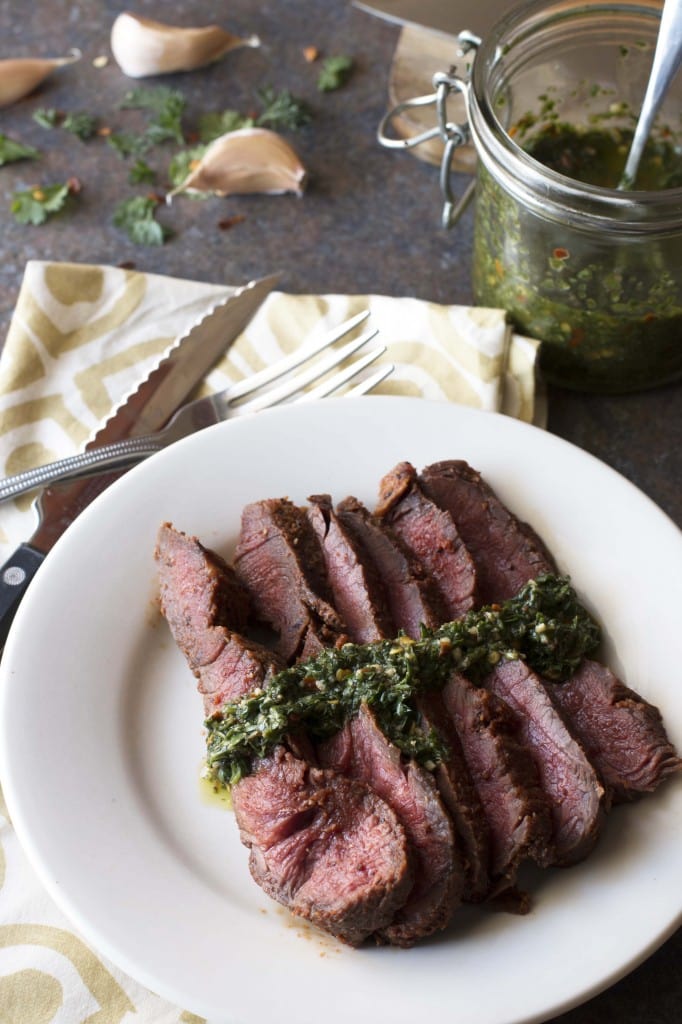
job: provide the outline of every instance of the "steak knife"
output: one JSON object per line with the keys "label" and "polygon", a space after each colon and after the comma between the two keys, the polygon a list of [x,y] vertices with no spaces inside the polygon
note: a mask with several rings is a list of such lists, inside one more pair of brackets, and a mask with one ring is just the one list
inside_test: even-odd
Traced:
{"label": "steak knife", "polygon": [[353,6],[368,13],[376,15],[393,23],[427,28],[444,36],[455,37],[465,29],[479,36],[484,36],[497,20],[518,5],[518,0],[478,0],[474,3],[469,0],[366,0],[353,0]]}
{"label": "steak knife", "polygon": [[[114,413],[86,446],[90,448],[161,429],[216,361],[244,329],[277,281],[279,274],[249,282],[218,304],[194,324],[143,382]],[[36,502],[40,523],[29,540],[21,544],[0,569],[0,651],[4,644],[17,609],[23,596],[50,549],[83,509],[126,470],[47,487]]]}

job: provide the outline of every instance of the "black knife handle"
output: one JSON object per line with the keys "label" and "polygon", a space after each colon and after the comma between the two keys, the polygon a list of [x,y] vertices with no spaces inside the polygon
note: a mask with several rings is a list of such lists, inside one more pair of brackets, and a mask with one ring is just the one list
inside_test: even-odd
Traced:
{"label": "black knife handle", "polygon": [[5,642],[19,604],[27,588],[44,559],[46,555],[23,542],[0,569],[0,651]]}

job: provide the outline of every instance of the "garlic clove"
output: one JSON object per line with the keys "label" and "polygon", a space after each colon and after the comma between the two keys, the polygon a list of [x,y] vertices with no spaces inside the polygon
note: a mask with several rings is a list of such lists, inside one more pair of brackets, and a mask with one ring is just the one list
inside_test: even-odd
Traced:
{"label": "garlic clove", "polygon": [[46,78],[57,68],[74,63],[81,59],[81,52],[75,48],[68,57],[60,58],[11,58],[0,60],[0,107],[8,106],[29,94]]}
{"label": "garlic clove", "polygon": [[298,156],[289,143],[274,131],[262,128],[245,128],[227,133],[212,142],[185,180],[167,196],[169,202],[177,194],[184,192],[206,192],[221,196],[256,193],[277,194],[292,192],[302,196],[307,182],[307,173]]}
{"label": "garlic clove", "polygon": [[168,25],[125,11],[116,18],[112,27],[110,41],[112,52],[123,73],[130,77],[137,78],[181,71],[189,71],[216,61],[230,50],[245,46],[259,47],[260,41],[257,36],[243,38],[232,34],[215,25],[188,28]]}

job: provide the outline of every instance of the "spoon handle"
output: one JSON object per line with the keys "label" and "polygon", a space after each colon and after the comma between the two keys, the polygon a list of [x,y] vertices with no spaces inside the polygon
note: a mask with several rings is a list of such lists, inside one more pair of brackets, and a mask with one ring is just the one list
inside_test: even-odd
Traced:
{"label": "spoon handle", "polygon": [[634,185],[643,151],[653,122],[666,92],[682,61],[682,0],[666,0],[663,8],[660,27],[651,71],[644,99],[623,174],[619,185],[620,189],[630,188]]}

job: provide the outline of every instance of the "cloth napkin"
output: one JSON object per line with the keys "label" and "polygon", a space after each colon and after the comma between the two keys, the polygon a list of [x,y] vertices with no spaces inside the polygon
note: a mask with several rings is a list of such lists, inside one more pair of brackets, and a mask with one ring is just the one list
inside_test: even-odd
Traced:
{"label": "cloth napkin", "polygon": [[[145,377],[174,343],[197,319],[234,290],[234,286],[219,286],[106,266],[32,261],[27,265],[0,362],[0,473],[5,476],[81,450],[103,421]],[[295,295],[274,291],[197,392],[212,392],[265,366],[300,344],[311,332],[333,326],[365,308],[387,351],[381,361],[395,363],[396,370],[376,391],[467,404],[545,426],[545,398],[536,376],[537,343],[512,332],[502,311],[374,295]],[[44,891],[19,847],[0,790],[0,1022],[8,1024],[196,1024],[201,1018],[170,1005],[129,978],[85,944]],[[36,528],[31,495],[0,506],[0,565]]]}

